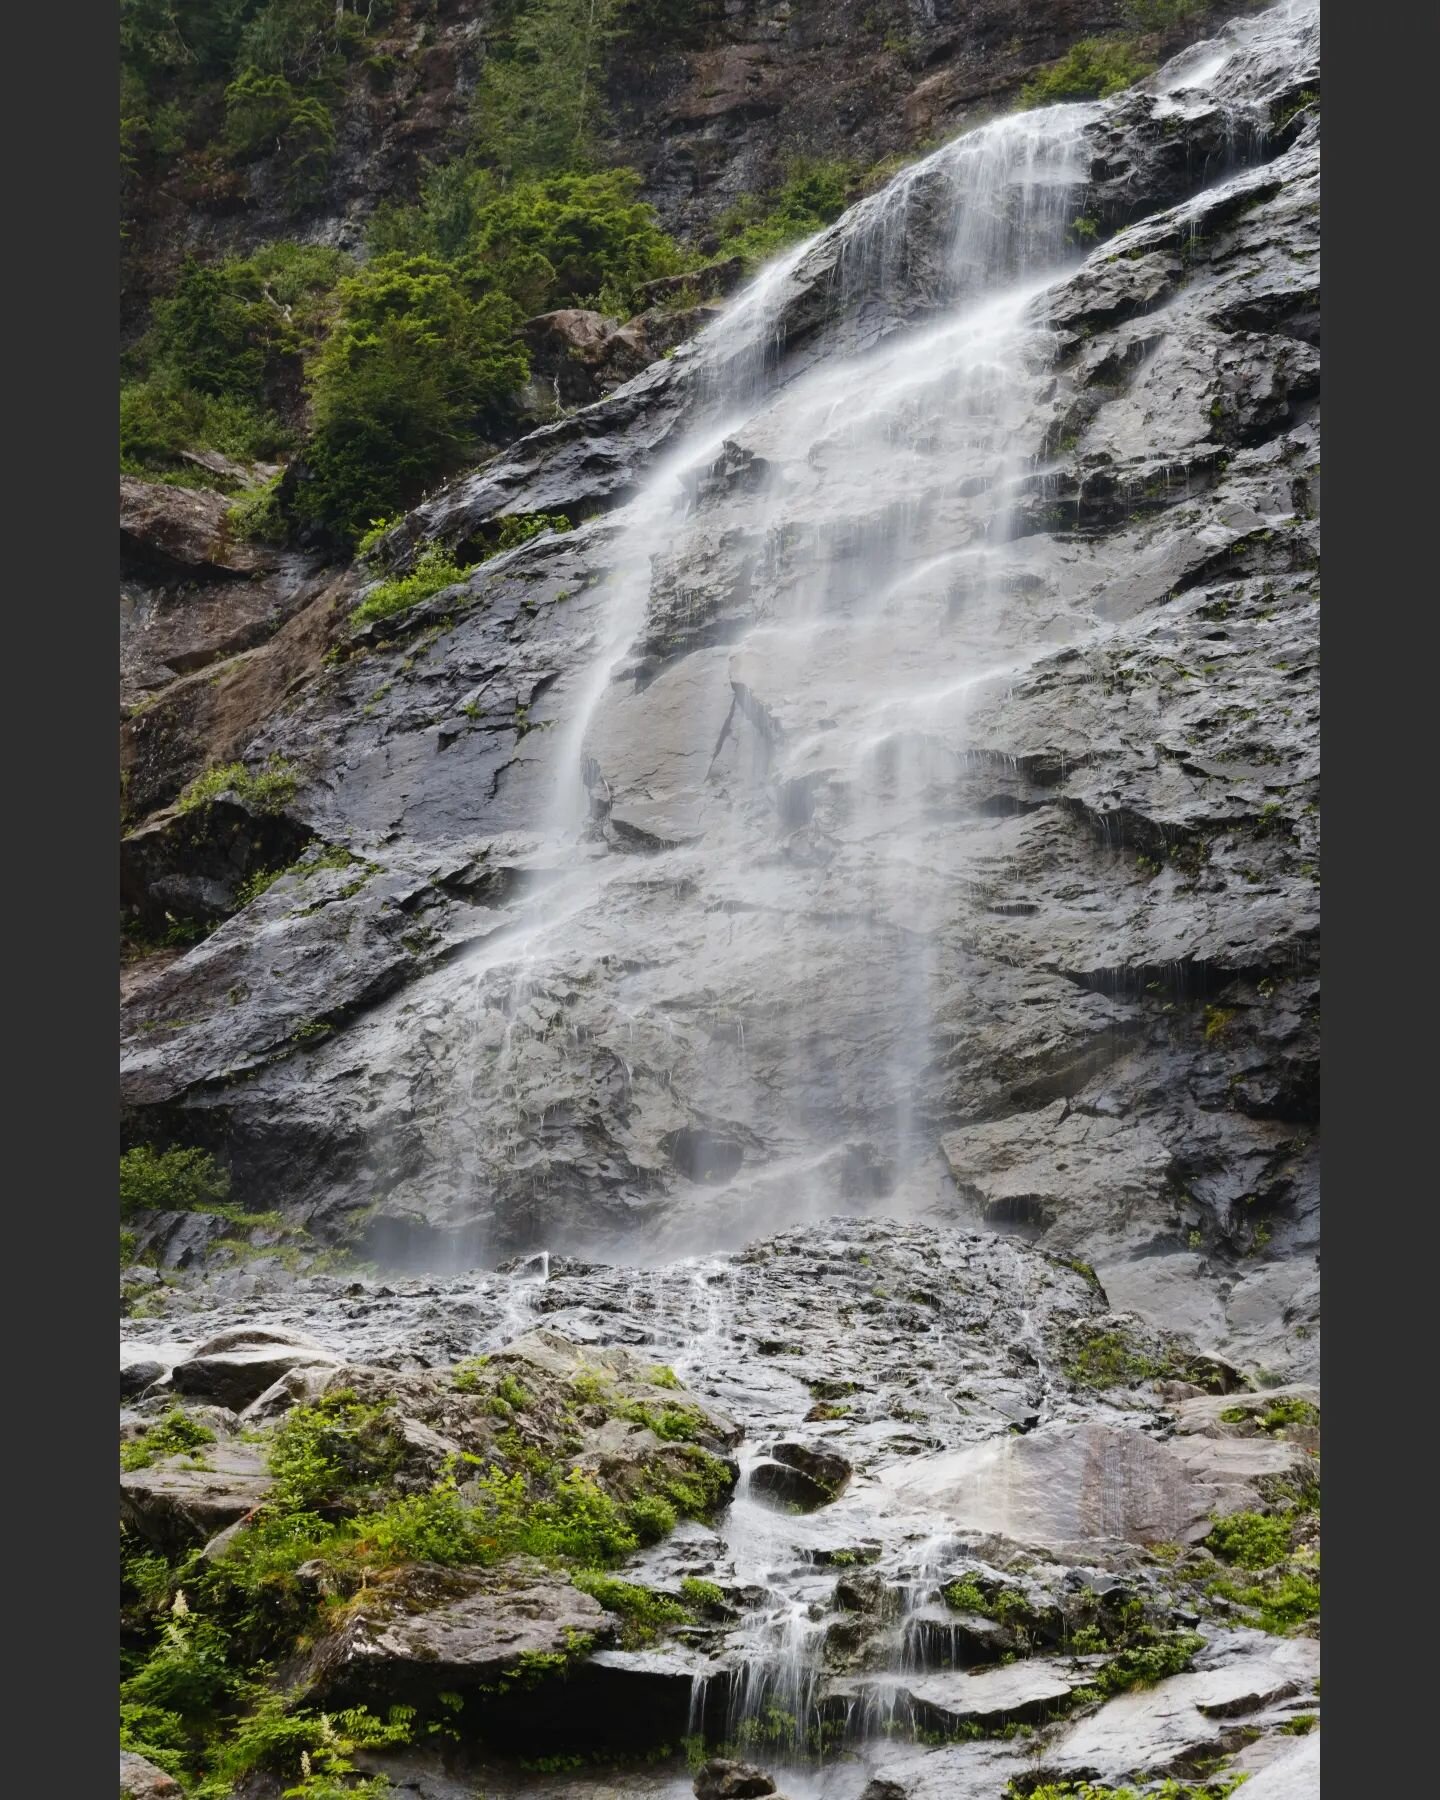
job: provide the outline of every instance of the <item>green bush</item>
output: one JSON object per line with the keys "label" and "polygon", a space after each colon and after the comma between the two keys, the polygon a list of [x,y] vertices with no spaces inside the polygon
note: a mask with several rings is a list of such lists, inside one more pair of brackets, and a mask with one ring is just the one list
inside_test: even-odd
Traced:
{"label": "green bush", "polygon": [[264,354],[252,338],[249,312],[218,265],[203,264],[191,257],[183,264],[172,296],[154,306],[150,342],[153,359],[168,370],[180,385],[201,394],[250,396],[256,390],[264,371]]}
{"label": "green bush", "polygon": [[1291,1534],[1290,1522],[1286,1517],[1255,1512],[1235,1512],[1218,1520],[1205,1541],[1208,1548],[1224,1560],[1252,1570],[1269,1568],[1284,1560],[1288,1552]]}
{"label": "green bush", "polygon": [[812,235],[841,216],[858,175],[855,166],[845,161],[798,158],[789,162],[782,185],[764,194],[745,197],[721,216],[718,225],[723,255],[741,255],[751,266],[765,261],[793,243]]}
{"label": "green bush", "polygon": [[[232,394],[209,396],[186,388],[164,373],[148,380],[124,384],[119,397],[120,463],[122,471],[154,478],[178,472],[171,468],[182,450],[214,450],[246,462],[271,457],[289,442],[288,434],[276,419],[251,402]],[[205,471],[191,466],[178,471],[186,483],[197,486],[205,484]]]}
{"label": "green bush", "polygon": [[178,1780],[186,1774],[186,1753],[189,1748],[189,1737],[183,1719],[176,1711],[131,1701],[120,1704],[119,1748],[142,1756]]}
{"label": "green bush", "polygon": [[1029,108],[1055,103],[1105,97],[1131,85],[1153,71],[1154,65],[1140,58],[1129,40],[1119,37],[1082,39],[1074,45],[1063,59],[1051,65],[1021,90],[1020,105]]}
{"label": "green bush", "polygon": [[678,272],[684,259],[674,241],[660,229],[652,206],[636,198],[640,179],[632,169],[614,169],[594,174],[569,173],[517,185],[493,197],[477,210],[469,247],[461,266],[473,280],[506,292],[525,312],[538,312],[611,295],[619,302],[612,310],[627,311],[629,297],[638,283]]}
{"label": "green bush", "polygon": [[184,814],[195,810],[226,794],[233,794],[252,811],[269,814],[281,812],[294,797],[297,783],[293,766],[280,756],[274,754],[260,772],[253,774],[240,763],[212,767],[186,785],[177,801],[177,811]]}
{"label": "green bush", "polygon": [[616,0],[529,0],[509,33],[493,42],[476,89],[471,130],[478,153],[510,176],[549,173],[583,166],[593,157],[595,132],[603,99],[604,52]]}
{"label": "green bush", "polygon": [[275,1484],[274,1506],[290,1513],[313,1513],[342,1499],[351,1489],[363,1488],[394,1473],[403,1454],[403,1443],[386,1407],[359,1404],[348,1389],[324,1395],[317,1404],[292,1407],[277,1430],[268,1451],[268,1465]]}
{"label": "green bush", "polygon": [[209,1152],[196,1148],[174,1148],[160,1152],[147,1144],[127,1150],[120,1158],[120,1206],[122,1217],[141,1210],[172,1211],[204,1211],[225,1200],[229,1191],[229,1176]]}
{"label": "green bush", "polygon": [[511,340],[515,311],[502,295],[473,299],[451,270],[433,258],[385,255],[339,285],[341,315],[312,365],[313,432],[305,454],[309,473],[298,503],[303,514],[352,544],[374,519],[417,497],[425,485],[455,465],[483,425],[500,417],[509,394],[525,379],[529,367],[523,349]]}
{"label": "green bush", "polygon": [[428,1493],[400,1497],[381,1510],[366,1517],[359,1527],[362,1548],[382,1563],[389,1564],[420,1560],[443,1565],[461,1565],[482,1561],[475,1514],[460,1498],[453,1479],[441,1483]]}
{"label": "green bush", "polygon": [[272,152],[283,160],[287,190],[296,204],[304,204],[315,196],[327,175],[335,140],[335,121],[327,104],[318,94],[298,92],[282,74],[264,72],[249,66],[225,89],[226,118],[225,143],[233,156],[245,161]]}
{"label": "green bush", "polygon": [[723,1608],[726,1604],[723,1590],[715,1583],[700,1578],[684,1577],[680,1584],[682,1596],[694,1608],[701,1611],[711,1611]]}
{"label": "green bush", "polygon": [[411,574],[379,583],[351,613],[351,623],[358,626],[408,610],[434,594],[463,580],[467,572],[443,545],[437,543],[429,546],[419,555]]}
{"label": "green bush", "polygon": [[454,262],[474,291],[504,293],[522,316],[607,298],[607,310],[628,313],[634,289],[640,283],[680,271],[685,260],[677,244],[659,227],[653,207],[637,198],[639,176],[630,169],[614,169],[596,173],[562,173],[501,188],[494,173],[468,158],[428,171],[416,207],[381,207],[371,226],[370,241],[376,252],[429,255]]}
{"label": "green bush", "polygon": [[690,1621],[691,1613],[688,1607],[663,1594],[601,1573],[581,1570],[572,1575],[574,1585],[594,1598],[608,1611],[620,1616],[625,1622],[621,1635],[622,1647],[639,1648],[654,1641],[666,1626]]}
{"label": "green bush", "polygon": [[283,542],[288,529],[279,493],[281,477],[277,476],[269,481],[242,494],[229,509],[226,516],[228,528],[238,538],[257,542],[276,543]]}
{"label": "green bush", "polygon": [[660,1541],[676,1528],[678,1517],[676,1510],[668,1501],[657,1495],[641,1495],[627,1504],[624,1511],[626,1525],[640,1545],[650,1545]]}

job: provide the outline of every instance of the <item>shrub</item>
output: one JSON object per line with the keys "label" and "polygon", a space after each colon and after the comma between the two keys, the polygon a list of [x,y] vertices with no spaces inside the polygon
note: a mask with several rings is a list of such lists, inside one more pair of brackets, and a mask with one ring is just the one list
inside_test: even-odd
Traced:
{"label": "shrub", "polygon": [[1062,102],[1105,97],[1127,87],[1152,72],[1154,65],[1139,58],[1132,44],[1124,38],[1086,38],[1075,43],[1065,57],[1044,70],[1021,90],[1020,105],[1027,108]]}
{"label": "shrub", "polygon": [[1236,1512],[1218,1520],[1206,1540],[1206,1545],[1224,1560],[1249,1569],[1269,1568],[1284,1560],[1290,1544],[1290,1523],[1285,1517],[1254,1512]]}
{"label": "shrub", "polygon": [[767,193],[743,198],[717,221],[723,255],[741,255],[751,265],[767,260],[794,242],[810,236],[841,216],[858,171],[845,161],[798,158],[789,162],[783,184]]}
{"label": "shrub", "polygon": [[122,1217],[141,1210],[172,1211],[205,1211],[224,1201],[229,1191],[229,1176],[209,1152],[196,1148],[174,1148],[160,1152],[147,1144],[127,1150],[120,1158],[120,1205]]}
{"label": "shrub", "polygon": [[172,296],[154,306],[151,339],[152,356],[184,386],[206,394],[251,394],[256,388],[263,370],[263,355],[251,339],[249,312],[216,265],[205,265],[191,257],[183,265]]}
{"label": "shrub", "polygon": [[286,188],[293,202],[300,206],[312,199],[324,183],[335,141],[335,123],[327,103],[317,94],[297,91],[282,74],[265,72],[250,65],[225,90],[226,117],[225,142],[232,155],[246,161],[272,151],[284,164]]}
{"label": "shrub", "polygon": [[626,301],[635,284],[679,271],[682,260],[678,247],[659,227],[653,208],[636,197],[640,179],[633,170],[616,169],[594,174],[569,173],[518,185],[498,194],[478,209],[464,268],[475,278],[509,293],[525,311],[536,312],[596,298],[605,290]]}
{"label": "shrub", "polygon": [[496,42],[487,58],[475,96],[472,132],[478,153],[507,173],[515,176],[564,170],[583,165],[592,156],[594,126],[603,94],[603,57],[607,27],[615,9],[615,0],[531,0],[506,38]]}
{"label": "shrub", "polygon": [[378,583],[351,613],[351,624],[358,626],[408,610],[438,592],[463,580],[467,572],[443,545],[435,543],[420,554],[410,575]]}
{"label": "shrub", "polygon": [[629,1502],[624,1509],[625,1523],[639,1544],[648,1545],[659,1542],[675,1529],[678,1521],[676,1510],[663,1498],[654,1494],[641,1496]]}
{"label": "shrub", "polygon": [[[122,385],[119,412],[121,469],[144,476],[173,463],[183,449],[210,449],[244,460],[270,456],[288,441],[287,434],[277,420],[249,401],[232,394],[210,396],[188,389],[164,371],[153,378]],[[191,467],[184,472],[186,481],[197,486],[205,481],[204,471]]]}
{"label": "shrub", "polygon": [[228,528],[236,537],[252,541],[280,543],[286,535],[287,526],[279,494],[280,476],[276,477],[242,494],[229,509],[226,517]]}
{"label": "shrub", "polygon": [[301,489],[301,511],[350,543],[375,519],[416,496],[425,485],[454,464],[484,422],[497,418],[509,393],[524,380],[529,367],[523,350],[510,340],[515,313],[506,298],[491,294],[474,301],[452,271],[433,258],[386,255],[338,285],[342,314],[314,361],[311,377],[315,424],[306,457],[310,479]]}
{"label": "shrub", "polygon": [[223,795],[232,794],[253,811],[268,814],[279,813],[293,799],[296,789],[296,777],[292,765],[276,754],[270,758],[260,772],[253,774],[240,762],[213,767],[192,780],[182,791],[177,802],[177,810],[183,814],[207,805]]}

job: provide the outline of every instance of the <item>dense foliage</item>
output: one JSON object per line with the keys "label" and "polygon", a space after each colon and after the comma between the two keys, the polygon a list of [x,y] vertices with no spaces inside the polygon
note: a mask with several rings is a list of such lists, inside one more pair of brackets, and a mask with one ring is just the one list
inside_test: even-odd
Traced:
{"label": "dense foliage", "polygon": [[[573,305],[627,318],[644,304],[642,285],[700,264],[661,228],[633,170],[603,166],[607,71],[617,58],[689,42],[716,10],[707,0],[517,0],[487,20],[484,59],[465,138],[448,159],[424,166],[413,202],[384,201],[372,217],[364,266],[332,248],[281,239],[246,257],[186,261],[125,364],[120,413],[122,469],[156,479],[239,490],[231,528],[276,541],[303,529],[350,548],[375,519],[405,510],[434,483],[513,432],[529,359],[516,329],[527,316]],[[385,75],[376,47],[394,8],[385,0],[122,0],[122,159],[130,192],[174,163],[207,189],[263,178],[300,216],[324,194],[349,83]],[[793,161],[776,190],[748,197],[723,218],[709,253],[756,263],[839,216],[854,180],[848,164]],[[193,452],[218,452],[242,465],[289,458],[288,477],[195,467]]]}

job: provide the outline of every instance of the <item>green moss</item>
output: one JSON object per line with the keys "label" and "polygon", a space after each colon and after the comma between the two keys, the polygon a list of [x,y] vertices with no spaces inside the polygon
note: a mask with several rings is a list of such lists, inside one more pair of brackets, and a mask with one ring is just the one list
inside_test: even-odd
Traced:
{"label": "green moss", "polygon": [[1112,1330],[1104,1332],[1090,1331],[1065,1367],[1066,1376],[1079,1385],[1100,1389],[1156,1378],[1167,1372],[1166,1365],[1142,1351],[1120,1332]]}
{"label": "green moss", "polygon": [[1203,1032],[1206,1042],[1212,1042],[1224,1034],[1235,1015],[1235,1009],[1211,1005],[1206,1007],[1203,1017]]}
{"label": "green moss", "polygon": [[663,1440],[671,1442],[692,1442],[704,1434],[709,1426],[705,1416],[697,1407],[675,1404],[656,1406],[637,1401],[624,1403],[616,1408],[615,1416],[649,1429]]}

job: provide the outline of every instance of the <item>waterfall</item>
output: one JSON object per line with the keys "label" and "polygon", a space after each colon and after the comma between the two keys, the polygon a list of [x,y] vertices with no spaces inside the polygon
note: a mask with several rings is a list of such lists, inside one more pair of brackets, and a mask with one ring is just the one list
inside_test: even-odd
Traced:
{"label": "waterfall", "polygon": [[[550,751],[555,784],[541,852],[545,881],[521,917],[462,963],[449,1024],[472,1034],[461,1088],[444,1107],[431,1160],[459,1165],[476,1216],[503,1190],[507,1249],[540,1246],[649,1258],[732,1247],[757,1230],[851,1209],[921,1214],[944,1189],[934,1142],[956,1088],[951,1061],[970,1004],[952,895],[1004,889],[987,831],[1017,772],[977,753],[966,722],[1042,660],[1098,628],[1107,571],[1078,536],[1084,486],[1062,503],[1051,470],[1060,424],[1050,403],[1056,338],[1044,321],[1044,295],[1088,254],[1091,136],[1120,101],[1057,106],[996,119],[932,153],[766,268],[684,352],[693,416],[623,509],[590,525],[603,602]],[[1156,108],[1221,106],[1230,130],[1251,136],[1308,13],[1291,4],[1192,50],[1150,82]]]}

